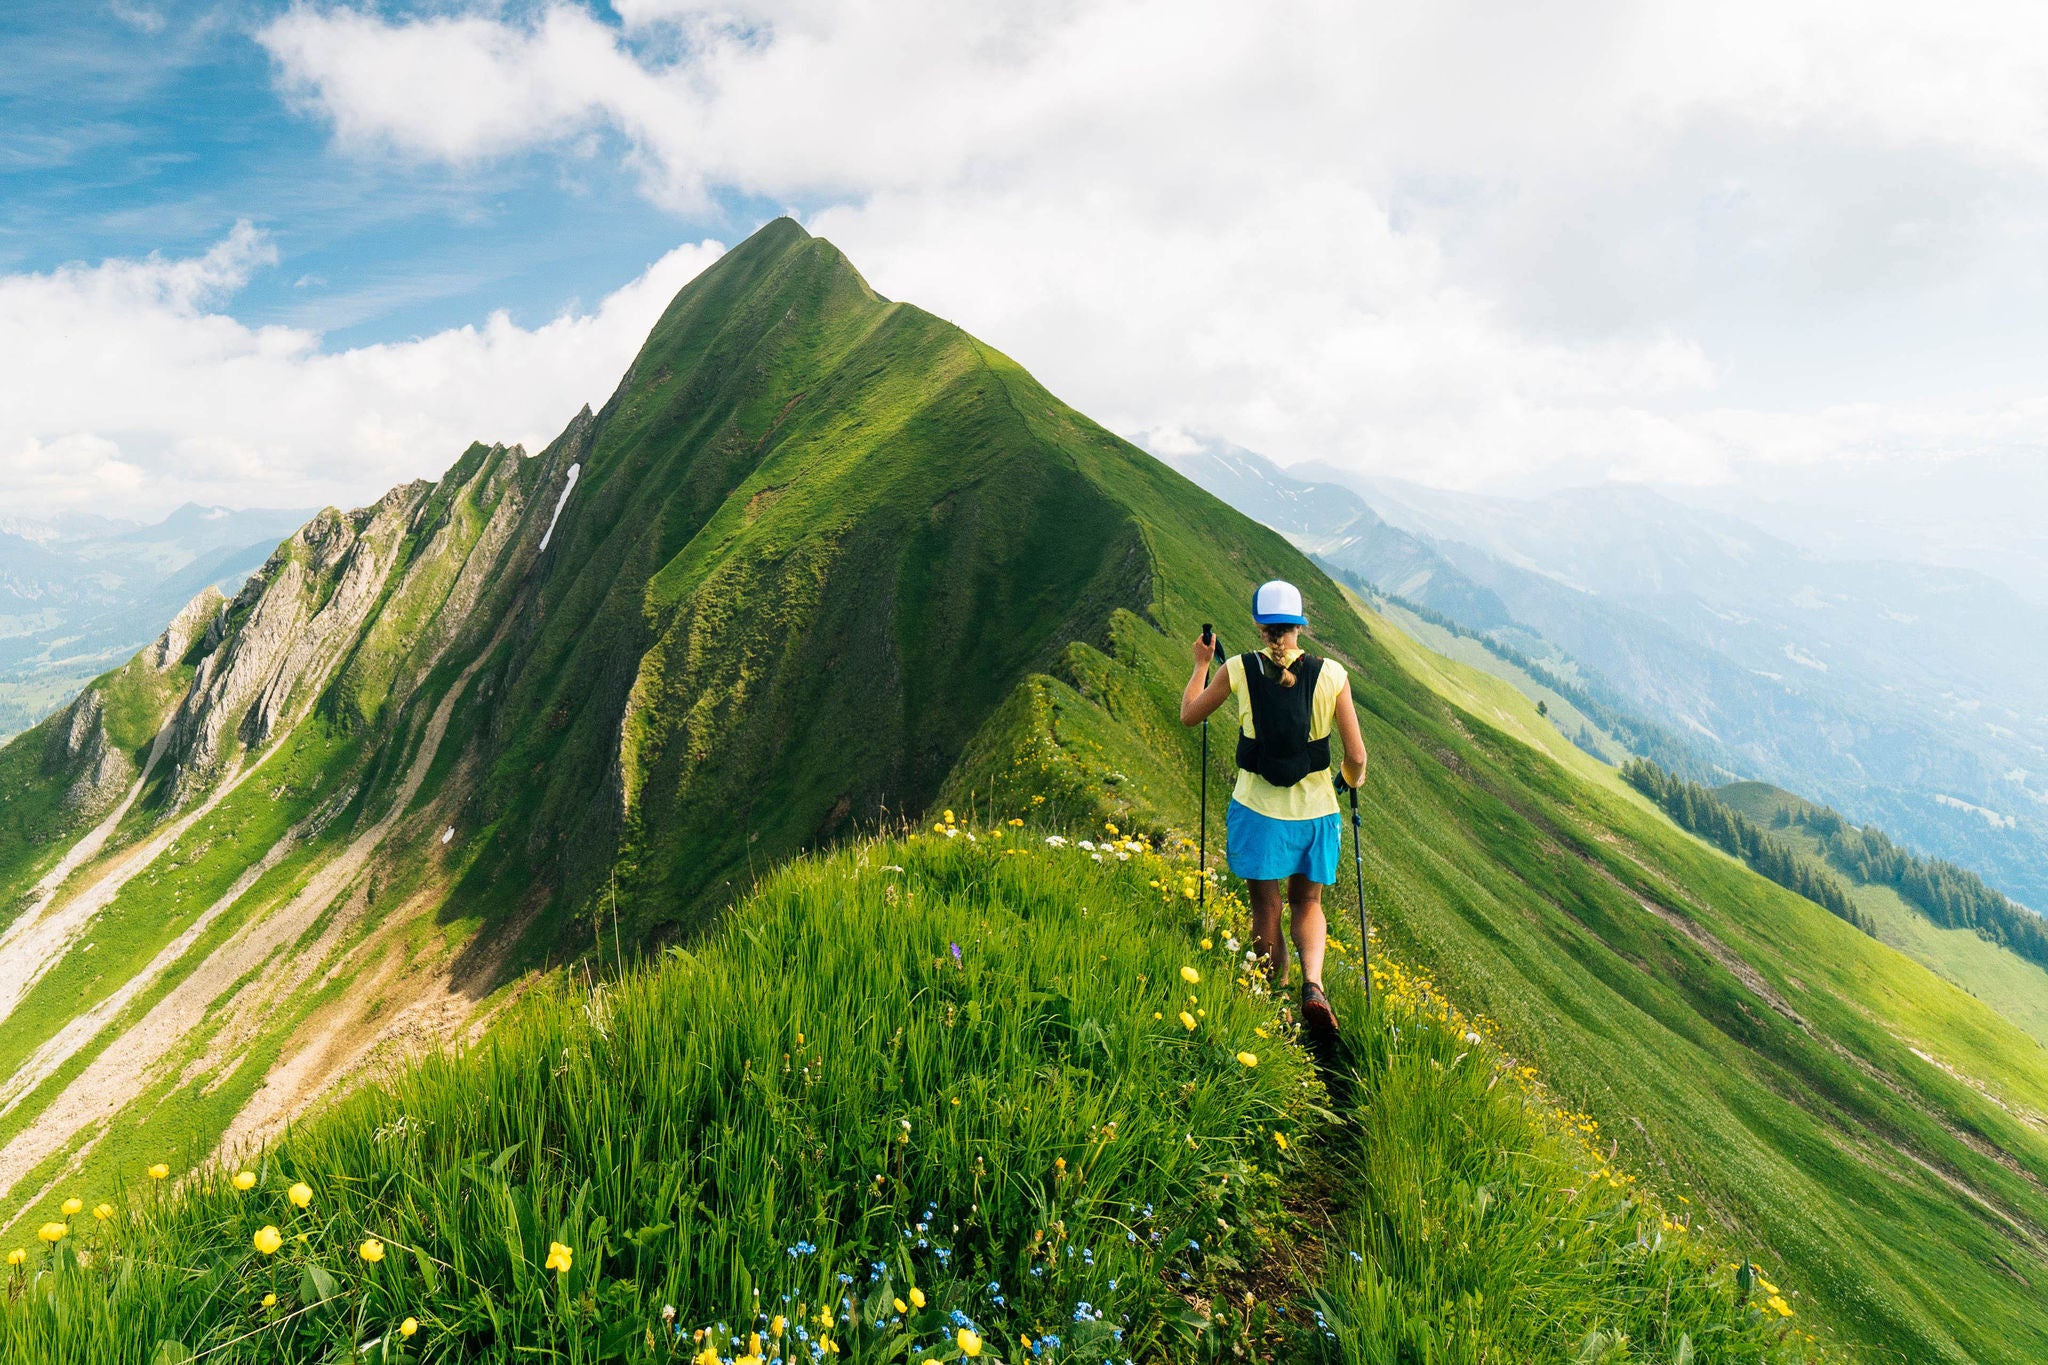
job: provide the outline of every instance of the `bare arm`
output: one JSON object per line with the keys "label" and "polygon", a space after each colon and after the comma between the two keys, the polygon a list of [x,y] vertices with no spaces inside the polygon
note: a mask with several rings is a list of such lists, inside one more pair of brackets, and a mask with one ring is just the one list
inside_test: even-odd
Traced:
{"label": "bare arm", "polygon": [[1207,719],[1230,696],[1230,681],[1227,666],[1218,670],[1205,688],[1204,677],[1215,651],[1214,643],[1197,639],[1192,646],[1194,667],[1181,699],[1180,718],[1183,726],[1193,726]]}
{"label": "bare arm", "polygon": [[1348,676],[1338,696],[1335,714],[1335,725],[1344,747],[1342,770],[1345,782],[1353,788],[1362,786],[1366,773],[1368,757],[1353,701],[1350,681]]}

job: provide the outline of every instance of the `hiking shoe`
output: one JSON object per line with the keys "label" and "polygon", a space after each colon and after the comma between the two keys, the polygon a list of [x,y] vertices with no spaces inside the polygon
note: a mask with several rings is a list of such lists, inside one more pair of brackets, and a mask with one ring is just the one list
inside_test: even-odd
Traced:
{"label": "hiking shoe", "polygon": [[1321,985],[1315,982],[1305,982],[1302,993],[1302,1013],[1304,1022],[1316,1031],[1334,1035],[1339,1031],[1337,1020]]}

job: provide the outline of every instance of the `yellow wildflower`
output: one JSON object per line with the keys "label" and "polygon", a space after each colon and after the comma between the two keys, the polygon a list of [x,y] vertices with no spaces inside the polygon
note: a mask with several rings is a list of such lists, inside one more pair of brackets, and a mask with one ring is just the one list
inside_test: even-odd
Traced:
{"label": "yellow wildflower", "polygon": [[1185,965],[1180,968],[1180,976],[1188,984],[1198,984],[1201,978],[1199,972],[1192,966]]}
{"label": "yellow wildflower", "polygon": [[1025,823],[1023,819],[1014,817],[1008,821],[1010,826],[1019,828],[1023,827]]}
{"label": "yellow wildflower", "polygon": [[256,1250],[267,1256],[276,1253],[282,1245],[283,1240],[276,1226],[265,1226],[254,1234],[253,1243]]}
{"label": "yellow wildflower", "polygon": [[758,1332],[750,1332],[748,1340],[748,1354],[752,1357],[759,1359],[763,1353],[763,1345]]}
{"label": "yellow wildflower", "polygon": [[7,1265],[14,1267],[19,1267],[27,1261],[27,1252],[20,1248],[10,1249],[7,1255]]}
{"label": "yellow wildflower", "polygon": [[715,1346],[707,1343],[693,1360],[693,1365],[720,1365],[720,1358]]}
{"label": "yellow wildflower", "polygon": [[236,1174],[232,1179],[231,1183],[236,1190],[246,1192],[256,1184],[257,1178],[253,1172],[243,1171]]}
{"label": "yellow wildflower", "polygon": [[275,1306],[277,1301],[275,1292],[265,1294],[260,1302],[260,1306],[267,1309]]}
{"label": "yellow wildflower", "polygon": [[975,1332],[963,1327],[956,1332],[956,1343],[962,1354],[970,1358],[979,1356],[982,1349],[982,1340]]}
{"label": "yellow wildflower", "polygon": [[74,1216],[82,1211],[84,1207],[82,1199],[73,1197],[64,1200],[59,1211],[66,1217]]}
{"label": "yellow wildflower", "polygon": [[920,1288],[912,1287],[907,1294],[914,1308],[923,1309],[926,1305],[926,1298]]}
{"label": "yellow wildflower", "polygon": [[895,1311],[900,1315],[905,1315],[910,1311],[904,1300],[899,1297],[893,1300]]}
{"label": "yellow wildflower", "polygon": [[1179,1013],[1179,1019],[1186,1030],[1193,1031],[1196,1027],[1196,1022],[1193,1016],[1184,1010]]}
{"label": "yellow wildflower", "polygon": [[1254,1054],[1247,1051],[1241,1051],[1236,1054],[1236,1060],[1242,1065],[1248,1068],[1257,1067],[1259,1058]]}
{"label": "yellow wildflower", "polygon": [[359,1244],[359,1255],[363,1261],[372,1264],[378,1263],[384,1258],[385,1250],[384,1245],[379,1240],[373,1238],[365,1240]]}
{"label": "yellow wildflower", "polygon": [[94,1208],[93,1214],[96,1219],[103,1221],[111,1219],[115,1211],[110,1204],[102,1203]]}
{"label": "yellow wildflower", "polygon": [[170,1173],[170,1167],[162,1162],[148,1167],[147,1174],[151,1179],[160,1180],[167,1178]]}
{"label": "yellow wildflower", "polygon": [[400,1337],[408,1339],[417,1333],[419,1324],[416,1319],[409,1316],[402,1321],[398,1329]]}
{"label": "yellow wildflower", "polygon": [[950,809],[946,809],[943,813],[943,823],[950,825],[955,823],[955,812]]}
{"label": "yellow wildflower", "polygon": [[1205,937],[1200,942],[1200,947],[1205,951],[1211,950],[1213,946],[1212,939]]}
{"label": "yellow wildflower", "polygon": [[309,1207],[313,1197],[313,1192],[310,1186],[303,1182],[298,1182],[290,1186],[287,1192],[288,1199],[294,1206],[303,1209]]}
{"label": "yellow wildflower", "polygon": [[777,1314],[772,1320],[769,1328],[771,1337],[779,1340],[783,1336],[787,1323],[786,1317]]}
{"label": "yellow wildflower", "polygon": [[68,1235],[68,1225],[58,1222],[47,1222],[38,1231],[38,1238],[48,1244],[54,1244]]}
{"label": "yellow wildflower", "polygon": [[1279,1149],[1283,1152],[1287,1150],[1289,1145],[1285,1134],[1275,1129],[1273,1135],[1274,1141]]}
{"label": "yellow wildflower", "polygon": [[545,1269],[565,1274],[572,1268],[573,1252],[571,1248],[563,1243],[551,1241],[548,1254],[544,1263]]}
{"label": "yellow wildflower", "polygon": [[1793,1315],[1793,1310],[1782,1297],[1776,1294],[1772,1294],[1767,1301],[1769,1306],[1781,1317],[1789,1317]]}

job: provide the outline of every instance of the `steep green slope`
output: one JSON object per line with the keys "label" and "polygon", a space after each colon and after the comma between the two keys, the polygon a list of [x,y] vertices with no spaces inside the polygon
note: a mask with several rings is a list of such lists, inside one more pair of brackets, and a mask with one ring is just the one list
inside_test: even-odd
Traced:
{"label": "steep green slope", "polygon": [[1130,508],[1111,501],[1013,399],[1004,359],[921,310],[878,299],[834,248],[780,219],[687,288],[659,323],[612,403],[571,436],[584,468],[528,611],[539,623],[508,646],[491,722],[492,772],[471,808],[494,827],[508,880],[568,878],[571,899],[617,891],[651,929],[699,925],[735,879],[850,826],[927,803],[971,735],[1031,667],[1044,667],[1070,639],[1099,640],[1111,608],[1147,606],[1149,564]]}
{"label": "steep green slope", "polygon": [[1862,881],[1826,860],[1817,837],[1796,823],[1778,826],[1774,823],[1780,812],[1818,809],[1802,798],[1765,783],[1739,783],[1720,788],[1719,797],[1814,862],[1847,881],[1855,905],[1868,917],[1878,937],[1994,1009],[2048,1048],[2048,970],[1966,928],[1941,928],[1889,886]]}
{"label": "steep green slope", "polygon": [[[1500,1021],[1508,1037],[1614,1132],[1622,1150],[1819,1283],[1826,1312],[1862,1339],[1927,1359],[2026,1359],[2043,1347],[2044,1326],[2026,1288],[2042,1271],[2048,1066],[1986,1010],[1943,992],[1920,968],[1684,836],[1635,801],[1582,783],[1474,718],[1449,708],[1337,610],[1317,616],[1317,644],[1353,664],[1375,764],[1369,795],[1368,893],[1389,942],[1429,967],[1457,1000]],[[1006,800],[1050,780],[1098,780],[1112,805],[1145,819],[1160,805],[1114,780],[1142,762],[1185,674],[1183,644],[1136,627],[1116,634],[1113,659],[1078,650],[1040,691],[1050,701],[1005,714],[1018,732],[976,746],[984,766],[955,780],[955,792],[982,781]],[[1251,581],[1279,567],[1311,582],[1314,602],[1343,600],[1264,533],[1187,513],[1195,535],[1155,533],[1164,585],[1199,583],[1227,564]],[[1215,591],[1168,607],[1183,639],[1202,618],[1231,622],[1234,603]],[[1165,523],[1178,495],[1162,488],[1150,522]],[[1166,809],[1183,821],[1193,814],[1185,787]]]}
{"label": "steep green slope", "polygon": [[558,975],[467,1057],[430,1060],[295,1132],[237,1184],[225,1169],[204,1173],[168,1199],[152,1189],[26,1255],[34,1284],[0,1304],[0,1351],[23,1365],[206,1358],[224,1361],[451,1359],[782,1361],[1210,1359],[1296,1360],[1637,1358],[1791,1362],[1810,1359],[1797,1288],[1742,1278],[1685,1211],[1647,1198],[1421,982],[1387,964],[1371,1016],[1348,978],[1332,983],[1362,1045],[1346,1098],[1326,1096],[1270,997],[1233,972],[1231,944],[1176,887],[1188,867],[1118,839],[1121,862],[1008,823],[859,845],[776,872],[710,939],[618,981]]}
{"label": "steep green slope", "polygon": [[[783,221],[763,230],[682,291],[606,408],[580,417],[539,457],[477,446],[439,483],[400,488],[372,509],[316,518],[178,658],[194,671],[166,727],[159,764],[108,840],[32,923],[58,926],[38,1008],[16,1010],[32,1085],[0,1118],[0,1182],[30,1225],[72,1184],[108,1181],[181,1132],[194,1153],[259,1136],[389,1048],[447,1038],[519,966],[596,944],[690,936],[781,859],[864,826],[945,806],[1192,836],[1200,740],[1174,718],[1191,636],[1208,619],[1240,646],[1251,586],[1284,575],[1308,590],[1317,645],[1351,667],[1369,745],[1367,892],[1380,934],[1606,1128],[1618,1159],[1646,1173],[1812,1294],[1810,1316],[1855,1340],[1918,1360],[2029,1361],[2048,1353],[2032,1287],[2048,1278],[2048,1065],[1983,1008],[1904,958],[1693,842],[1627,796],[1567,769],[1430,689],[1295,549],[1055,399],[1011,361],[918,309],[877,299],[835,249]],[[98,971],[100,925],[125,935],[121,971]],[[1230,745],[1218,744],[1210,781],[1221,798]]]}
{"label": "steep green slope", "polygon": [[[928,314],[878,299],[837,252],[784,220],[765,229],[680,294],[604,411],[580,416],[542,455],[475,446],[436,484],[414,484],[357,513],[326,512],[289,540],[233,603],[205,610],[175,661],[136,662],[88,695],[112,694],[131,673],[169,708],[139,731],[164,738],[162,760],[147,771],[115,742],[138,726],[111,707],[25,737],[0,759],[15,776],[0,869],[32,927],[0,960],[12,1080],[0,1096],[0,1187],[32,1197],[73,1164],[121,1161],[136,1140],[126,1116],[174,1114],[196,1142],[270,1132],[325,1081],[453,1028],[520,964],[581,945],[601,913],[634,938],[700,929],[749,877],[808,845],[927,802],[993,707],[1074,639],[1102,639],[1116,605],[1145,605],[1148,564],[1135,522],[1013,409],[1002,359]],[[68,845],[84,852],[41,902],[24,895]],[[110,755],[94,798],[72,795],[98,755]],[[75,841],[119,797],[103,843]]]}

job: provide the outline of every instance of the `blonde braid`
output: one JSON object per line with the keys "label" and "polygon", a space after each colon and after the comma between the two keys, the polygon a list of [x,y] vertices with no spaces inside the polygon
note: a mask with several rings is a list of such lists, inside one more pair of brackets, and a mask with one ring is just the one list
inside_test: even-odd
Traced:
{"label": "blonde braid", "polygon": [[1285,688],[1293,688],[1298,680],[1287,663],[1284,641],[1290,627],[1277,625],[1262,625],[1260,629],[1267,642],[1264,654],[1279,671],[1279,684]]}

